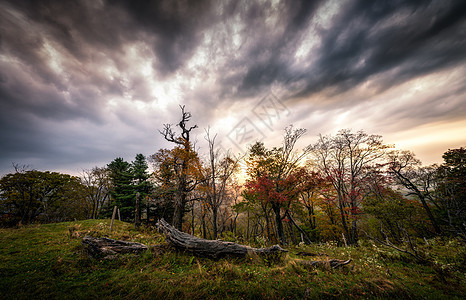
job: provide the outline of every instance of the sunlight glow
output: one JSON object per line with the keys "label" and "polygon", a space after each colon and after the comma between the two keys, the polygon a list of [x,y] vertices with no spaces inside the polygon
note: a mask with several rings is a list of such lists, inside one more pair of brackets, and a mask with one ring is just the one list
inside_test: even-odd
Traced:
{"label": "sunlight glow", "polygon": [[442,161],[441,154],[437,155],[434,153],[443,153],[449,149],[457,148],[466,146],[466,119],[454,122],[439,122],[417,127],[398,133],[387,135],[386,140],[390,142],[395,141],[395,145],[397,149],[411,150],[418,156],[425,165],[435,163],[439,163]]}

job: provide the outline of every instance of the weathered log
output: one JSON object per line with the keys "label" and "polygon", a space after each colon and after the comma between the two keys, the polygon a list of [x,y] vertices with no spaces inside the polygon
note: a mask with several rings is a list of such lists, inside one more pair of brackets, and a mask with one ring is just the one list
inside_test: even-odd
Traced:
{"label": "weathered log", "polygon": [[278,244],[267,248],[256,248],[231,242],[219,240],[208,240],[196,237],[186,233],[183,233],[167,223],[163,218],[156,223],[158,228],[165,236],[167,242],[172,246],[178,249],[188,251],[197,256],[216,258],[228,256],[243,257],[249,254],[255,254],[261,256],[279,255],[288,251],[282,248]]}
{"label": "weathered log", "polygon": [[330,260],[326,260],[306,261],[297,261],[301,264],[305,266],[318,267],[330,267],[334,269],[341,267],[350,263],[351,259],[345,261],[343,260],[335,259],[331,259]]}
{"label": "weathered log", "polygon": [[315,253],[300,251],[302,252],[299,252],[295,255],[302,256],[327,256],[327,254],[323,253]]}
{"label": "weathered log", "polygon": [[97,238],[86,236],[82,239],[82,243],[89,255],[95,258],[102,258],[110,259],[115,257],[119,254],[124,254],[129,253],[138,254],[149,249],[145,244],[111,239],[107,238]]}

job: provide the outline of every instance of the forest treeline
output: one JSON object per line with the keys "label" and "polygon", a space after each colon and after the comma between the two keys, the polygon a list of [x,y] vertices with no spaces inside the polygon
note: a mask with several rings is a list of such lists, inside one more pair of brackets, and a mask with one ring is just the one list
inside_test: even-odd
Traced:
{"label": "forest treeline", "polygon": [[118,157],[105,166],[83,171],[79,177],[53,172],[16,168],[14,172],[0,178],[0,222],[2,226],[17,226],[22,224],[58,222],[70,220],[104,218],[111,217],[114,206],[118,207],[121,220],[152,225],[162,217],[180,230],[205,238],[232,240],[244,243],[269,244],[273,243],[290,244],[335,241],[340,244],[355,245],[361,237],[370,237],[393,245],[413,238],[427,238],[442,236],[457,237],[466,241],[466,194],[466,148],[450,149],[443,154],[443,164],[424,167],[411,151],[396,150],[390,145],[384,144],[381,136],[360,131],[342,130],[335,135],[319,136],[317,142],[302,149],[297,149],[296,143],[306,133],[306,129],[285,128],[282,145],[268,149],[262,141],[250,145],[247,153],[241,156],[223,152],[216,147],[216,137],[208,129],[204,132],[209,151],[202,157],[194,148],[189,134],[198,127],[190,126],[191,114],[181,107],[181,119],[176,127],[166,124],[160,132],[166,140],[173,144],[172,149],[161,149],[148,157],[138,153],[132,163]]}

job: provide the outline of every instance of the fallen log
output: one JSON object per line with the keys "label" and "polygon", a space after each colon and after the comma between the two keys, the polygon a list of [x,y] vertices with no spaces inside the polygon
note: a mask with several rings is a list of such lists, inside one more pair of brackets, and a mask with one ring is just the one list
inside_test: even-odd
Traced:
{"label": "fallen log", "polygon": [[97,238],[86,236],[82,240],[82,244],[89,255],[94,258],[101,258],[110,259],[114,258],[119,254],[124,254],[129,253],[138,254],[149,249],[147,246],[143,244],[134,242],[129,242],[118,240],[111,239],[107,238]]}
{"label": "fallen log", "polygon": [[343,260],[335,259],[331,259],[330,260],[326,260],[306,261],[297,261],[301,264],[305,266],[316,267],[330,267],[334,269],[341,267],[350,263],[351,259],[345,261]]}
{"label": "fallen log", "polygon": [[231,242],[219,240],[208,240],[196,237],[178,230],[167,223],[164,219],[160,219],[157,223],[157,227],[165,236],[167,242],[172,246],[178,249],[188,251],[197,256],[214,258],[218,258],[227,256],[242,257],[253,254],[269,257],[274,255],[279,256],[283,253],[288,252],[288,250],[286,250],[277,245],[265,248],[256,248]]}
{"label": "fallen log", "polygon": [[327,256],[327,254],[323,253],[315,253],[300,251],[302,252],[299,252],[295,255],[302,256]]}

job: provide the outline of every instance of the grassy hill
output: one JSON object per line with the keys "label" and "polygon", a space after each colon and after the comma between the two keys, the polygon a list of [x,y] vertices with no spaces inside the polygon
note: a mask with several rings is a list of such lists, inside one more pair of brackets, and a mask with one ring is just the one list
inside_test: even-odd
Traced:
{"label": "grassy hill", "polygon": [[[81,238],[86,234],[140,242],[150,245],[163,244],[163,237],[154,231],[137,231],[129,224],[117,221],[114,231],[109,230],[110,220],[89,220],[77,222],[27,226],[16,229],[0,229],[0,299],[80,299],[85,298],[114,299],[160,299],[253,298],[257,299],[304,298],[419,298],[444,299],[461,298],[466,295],[465,262],[466,255],[463,245],[456,241],[432,240],[421,249],[433,263],[420,264],[394,250],[367,243],[357,247],[340,248],[330,244],[305,246],[289,248],[290,254],[283,260],[275,262],[253,257],[242,259],[227,258],[215,261],[208,259],[194,257],[188,253],[173,252],[167,247],[156,247],[140,256],[124,255],[115,260],[96,260],[88,258],[81,245]],[[333,258],[354,260],[351,264],[340,269],[316,268],[306,267],[298,263],[297,253],[302,251],[323,254],[309,259],[320,259]]]}

